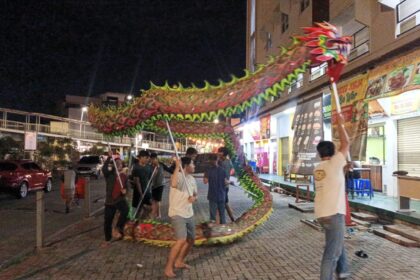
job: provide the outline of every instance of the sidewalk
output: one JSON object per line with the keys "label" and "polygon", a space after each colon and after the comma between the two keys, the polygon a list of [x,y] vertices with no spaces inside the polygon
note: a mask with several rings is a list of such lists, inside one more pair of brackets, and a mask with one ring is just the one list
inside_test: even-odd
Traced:
{"label": "sidewalk", "polygon": [[[398,198],[388,196],[381,193],[375,192],[373,197],[371,200],[368,196],[363,197],[359,197],[355,195],[354,199],[349,198],[350,206],[354,208],[364,210],[375,213],[381,217],[385,217],[389,219],[396,219],[408,222],[416,225],[420,225],[420,201],[412,200],[410,201],[410,205],[413,210],[417,210],[415,212],[407,213],[401,213],[397,211],[399,205]],[[282,176],[271,174],[259,174],[260,179],[264,182],[270,183],[271,182],[278,184],[292,192],[295,193],[296,187],[297,184],[289,181],[285,181]],[[314,188],[312,184],[310,186],[311,195],[314,196]]]}
{"label": "sidewalk", "polygon": [[[269,220],[239,241],[229,245],[196,247],[187,260],[192,266],[191,271],[175,271],[181,279],[319,279],[319,266],[324,244],[324,235],[299,221],[303,219],[313,219],[312,214],[305,214],[289,208],[288,204],[293,198],[273,193],[273,213]],[[100,216],[75,226],[53,244],[40,253],[29,256],[21,262],[0,272],[0,279],[150,279],[163,279],[162,274],[169,249],[149,246],[139,243],[124,241],[114,242],[108,249],[103,249],[99,246],[103,239],[102,224],[104,217]],[[352,279],[417,279],[420,274],[420,249],[403,247],[365,231],[358,231],[345,242],[350,263],[354,273]],[[231,206],[236,210],[238,204],[243,206],[249,203],[249,199],[238,189],[230,189]],[[200,195],[197,213],[206,216],[207,208],[205,195]],[[353,254],[362,248],[369,256],[366,260],[359,258]],[[206,194],[206,186],[199,185],[200,193]],[[142,267],[136,266],[141,263]]]}

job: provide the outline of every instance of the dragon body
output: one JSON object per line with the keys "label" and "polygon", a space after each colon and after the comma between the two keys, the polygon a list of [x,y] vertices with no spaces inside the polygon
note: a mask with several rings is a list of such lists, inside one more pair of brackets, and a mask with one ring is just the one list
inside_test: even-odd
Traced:
{"label": "dragon body", "polygon": [[[248,166],[244,165],[244,159],[240,145],[232,127],[225,123],[214,124],[212,121],[219,116],[229,117],[234,114],[242,112],[254,104],[260,105],[264,101],[269,101],[271,97],[277,97],[304,72],[310,67],[328,62],[328,74],[336,80],[347,61],[351,42],[351,37],[340,37],[334,26],[324,22],[312,27],[303,28],[304,36],[294,37],[292,45],[288,48],[282,48],[279,55],[270,57],[266,64],[258,66],[255,72],[244,71],[244,76],[240,78],[233,76],[230,82],[219,81],[219,85],[212,85],[206,81],[201,89],[195,86],[185,87],[181,84],[174,86],[167,84],[158,87],[152,83],[150,89],[144,91],[130,103],[116,108],[103,108],[91,106],[88,113],[89,121],[102,133],[115,136],[133,135],[140,130],[148,130],[160,133],[167,133],[165,121],[169,121],[174,135],[180,137],[223,138],[235,163],[235,167],[242,187],[255,195],[251,197],[255,203],[253,207],[247,211],[236,221],[226,227],[222,225],[214,225],[210,228],[206,223],[197,226],[196,244],[221,243],[231,242],[242,236],[267,219],[272,210],[272,202],[270,193]],[[144,221],[140,225],[128,224],[125,233],[126,239],[135,239],[157,245],[170,245],[174,240],[173,229],[168,224]]]}

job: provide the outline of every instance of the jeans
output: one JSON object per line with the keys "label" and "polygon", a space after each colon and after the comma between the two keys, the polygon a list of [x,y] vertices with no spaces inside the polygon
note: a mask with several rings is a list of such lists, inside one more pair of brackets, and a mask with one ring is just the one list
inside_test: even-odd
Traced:
{"label": "jeans", "polygon": [[117,210],[120,212],[120,215],[116,226],[120,233],[123,233],[124,227],[127,220],[128,213],[129,211],[127,203],[125,199],[124,199],[113,205],[105,205],[104,222],[104,226],[105,240],[109,242],[112,238],[112,224],[115,214]]}
{"label": "jeans", "polygon": [[216,202],[218,201],[209,201],[210,215],[210,220],[212,221],[216,221],[216,213],[218,209],[219,211],[220,223],[222,224],[226,224],[226,218],[225,214],[226,202],[224,201]]}
{"label": "jeans", "polygon": [[344,245],[345,223],[345,215],[339,214],[338,214],[318,219],[319,223],[321,224],[325,231],[326,243],[322,259],[321,268],[321,280],[332,280],[334,275],[334,270],[338,275],[340,277],[344,277],[349,275],[349,271],[347,261]]}

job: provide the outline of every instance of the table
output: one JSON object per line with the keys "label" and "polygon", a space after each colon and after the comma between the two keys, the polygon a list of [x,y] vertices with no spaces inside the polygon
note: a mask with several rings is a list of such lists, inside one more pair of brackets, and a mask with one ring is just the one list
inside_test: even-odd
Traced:
{"label": "table", "polygon": [[410,198],[419,199],[420,199],[420,177],[410,176],[406,176],[398,175],[400,176],[396,176],[398,180],[398,187],[399,205],[400,209],[397,210],[400,212],[413,212],[416,210],[411,210],[410,207]]}

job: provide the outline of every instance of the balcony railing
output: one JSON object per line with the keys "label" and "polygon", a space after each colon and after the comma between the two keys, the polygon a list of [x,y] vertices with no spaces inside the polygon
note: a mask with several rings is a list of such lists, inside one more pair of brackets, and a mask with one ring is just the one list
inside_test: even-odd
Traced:
{"label": "balcony railing", "polygon": [[[0,108],[0,114],[3,116],[0,119],[0,130],[9,132],[22,134],[29,130],[45,136],[61,138],[71,138],[75,140],[94,142],[110,142],[114,144],[120,144],[125,146],[129,146],[137,140],[126,136],[122,137],[106,137],[101,133],[96,132],[89,122],[82,122],[70,119],[55,117],[57,116],[41,115],[44,122],[42,125],[39,117],[36,122],[30,122],[31,118],[27,116],[35,115],[34,113],[5,109]],[[143,139],[138,146],[146,145],[150,149],[155,149],[165,151],[173,151],[173,144],[165,137],[158,137],[160,141],[152,141],[157,139],[155,133],[142,131]],[[179,152],[186,152],[186,144],[185,139],[175,139]],[[9,115],[13,114],[15,116],[20,116],[20,119],[26,119],[26,121],[21,121],[11,120]],[[49,122],[49,124],[44,124]]]}
{"label": "balcony railing", "polygon": [[397,36],[398,36],[414,28],[420,24],[420,0],[404,0],[396,6],[396,16],[397,20],[396,27],[396,32]]}
{"label": "balcony railing", "polygon": [[352,44],[352,48],[349,57],[349,61],[353,60],[369,52],[370,37],[369,28],[366,26],[356,32],[352,35],[353,39]]}
{"label": "balcony railing", "polygon": [[326,70],[328,65],[327,63],[324,63],[318,66],[314,67],[313,66],[310,70],[310,80],[312,81],[317,79],[322,76],[326,74]]}

